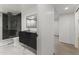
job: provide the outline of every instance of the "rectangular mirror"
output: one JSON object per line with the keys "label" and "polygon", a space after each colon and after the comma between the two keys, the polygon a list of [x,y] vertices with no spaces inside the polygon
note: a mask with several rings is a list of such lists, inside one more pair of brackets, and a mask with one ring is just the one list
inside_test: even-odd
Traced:
{"label": "rectangular mirror", "polygon": [[36,14],[32,15],[26,17],[26,22],[27,28],[37,28],[37,18]]}

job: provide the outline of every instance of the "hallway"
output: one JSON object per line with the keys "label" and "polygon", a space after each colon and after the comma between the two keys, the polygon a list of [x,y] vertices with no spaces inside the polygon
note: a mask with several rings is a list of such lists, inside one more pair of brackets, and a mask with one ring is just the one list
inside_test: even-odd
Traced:
{"label": "hallway", "polygon": [[57,47],[57,49],[56,47],[57,51],[56,55],[79,55],[79,49],[76,48],[72,45],[60,42]]}

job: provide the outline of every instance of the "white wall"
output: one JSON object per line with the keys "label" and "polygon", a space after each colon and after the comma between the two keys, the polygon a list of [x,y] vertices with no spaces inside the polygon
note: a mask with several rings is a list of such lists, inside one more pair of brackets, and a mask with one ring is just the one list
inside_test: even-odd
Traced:
{"label": "white wall", "polygon": [[55,16],[54,21],[54,25],[53,23],[54,27],[54,36],[55,42],[54,40],[55,46],[54,44],[55,48],[55,53],[58,53],[58,49],[57,51],[59,44],[59,36],[58,38],[59,34],[59,15],[55,9],[54,10],[54,18]]}
{"label": "white wall", "polygon": [[78,48],[79,48],[79,9],[75,14],[75,47]]}
{"label": "white wall", "polygon": [[54,23],[54,29],[55,27],[54,33],[55,35],[59,35],[59,15],[56,10],[55,8],[54,10],[54,16],[55,14],[54,18],[55,22]]}
{"label": "white wall", "polygon": [[2,40],[2,13],[0,13],[0,40]]}
{"label": "white wall", "polygon": [[54,33],[55,35],[59,35],[59,20],[56,20],[54,23],[54,29],[55,27]]}
{"label": "white wall", "polygon": [[21,10],[22,15],[21,26],[21,30],[24,31],[28,29],[26,25],[26,17],[30,15],[36,14],[37,12],[37,6],[35,5],[32,6],[27,9],[28,8],[24,5],[22,8],[22,12]]}
{"label": "white wall", "polygon": [[47,5],[43,4],[45,5],[41,4],[43,5],[38,5],[38,36],[39,34],[38,38],[37,47],[38,52],[37,50],[38,54],[50,55],[54,53],[55,52],[54,49],[54,26],[53,28],[54,24],[54,9],[52,5]]}
{"label": "white wall", "polygon": [[38,17],[38,22],[37,20],[38,24],[37,22],[38,27],[37,30],[38,28],[37,34],[38,32],[37,46],[37,54],[53,54],[55,52],[54,49],[54,27],[53,29],[54,23],[54,10],[52,6],[53,5],[38,5],[35,7],[27,10],[27,8],[23,7],[24,9],[22,11],[22,23],[21,28],[22,26],[21,30],[23,31],[27,30],[26,23],[26,16],[36,13],[37,13]]}
{"label": "white wall", "polygon": [[61,15],[59,19],[59,41],[70,44],[75,44],[75,15],[76,14],[73,13],[69,14]]}

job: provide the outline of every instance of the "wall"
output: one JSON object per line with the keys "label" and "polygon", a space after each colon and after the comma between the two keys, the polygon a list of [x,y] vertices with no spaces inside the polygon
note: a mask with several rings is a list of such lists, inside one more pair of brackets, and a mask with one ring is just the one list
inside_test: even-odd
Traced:
{"label": "wall", "polygon": [[0,13],[0,40],[2,40],[2,13]]}
{"label": "wall", "polygon": [[54,23],[54,29],[55,27],[54,33],[55,35],[59,35],[59,15],[56,10],[55,8],[54,10],[54,16],[55,14],[54,18],[55,22]]}
{"label": "wall", "polygon": [[59,41],[62,42],[70,44],[73,44],[74,46],[75,42],[75,14],[73,13],[69,14],[65,14],[60,16],[59,21]]}
{"label": "wall", "polygon": [[54,33],[55,35],[59,35],[59,20],[55,20],[54,25],[54,29],[55,27]]}
{"label": "wall", "polygon": [[27,26],[26,25],[26,16],[32,15],[37,13],[37,9],[36,5],[32,5],[34,6],[30,7],[27,9],[27,7],[24,5],[22,8],[22,12],[21,10],[22,14],[22,16],[21,14],[22,18],[21,23],[22,21],[21,26],[21,30],[24,31],[28,30]]}
{"label": "wall", "polygon": [[37,44],[38,42],[37,47],[37,51],[38,49],[37,54],[46,55],[50,55],[54,54],[55,50],[54,52],[54,41],[55,43],[54,38],[54,9],[52,5],[47,5],[43,4],[45,5],[41,4],[43,5],[38,5],[38,36],[39,34],[38,39]]}
{"label": "wall", "polygon": [[[43,54],[45,55],[50,54],[51,55],[55,52],[54,47],[54,41],[55,43],[54,38],[54,9],[52,5],[39,5],[32,7],[32,8],[27,10],[27,8],[23,7],[22,14],[22,18],[21,23],[22,21],[21,25],[21,29],[22,31],[26,31],[28,29],[26,25],[26,16],[31,15],[37,13],[38,17],[37,25],[38,29],[37,27],[38,31],[37,29],[38,36],[37,41],[37,54],[40,54],[38,55]],[[49,45],[49,43],[50,43],[50,44]]]}
{"label": "wall", "polygon": [[79,9],[75,14],[75,47],[78,48],[79,48]]}
{"label": "wall", "polygon": [[55,52],[57,55],[58,51],[59,41],[59,15],[56,10],[55,8],[54,10],[54,36],[55,42],[54,40],[55,46],[54,44],[55,48]]}

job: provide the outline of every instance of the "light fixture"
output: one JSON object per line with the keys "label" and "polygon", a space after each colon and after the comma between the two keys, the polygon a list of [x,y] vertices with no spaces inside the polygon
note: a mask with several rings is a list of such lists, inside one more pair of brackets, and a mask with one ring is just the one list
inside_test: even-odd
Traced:
{"label": "light fixture", "polygon": [[69,8],[70,7],[65,7],[65,10],[68,10]]}

